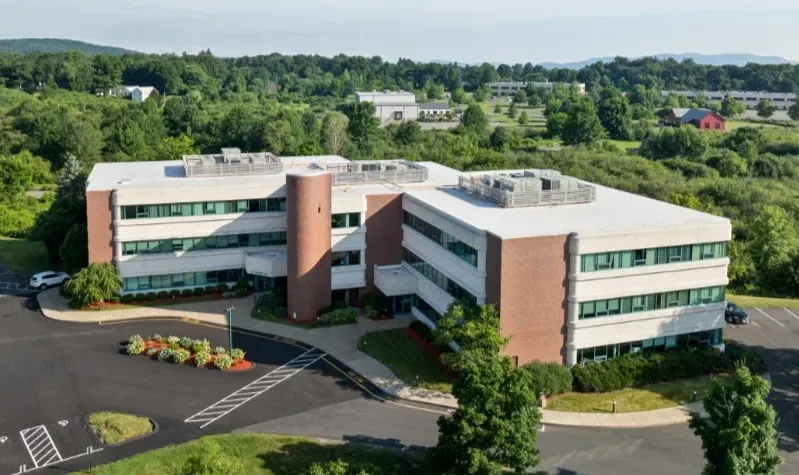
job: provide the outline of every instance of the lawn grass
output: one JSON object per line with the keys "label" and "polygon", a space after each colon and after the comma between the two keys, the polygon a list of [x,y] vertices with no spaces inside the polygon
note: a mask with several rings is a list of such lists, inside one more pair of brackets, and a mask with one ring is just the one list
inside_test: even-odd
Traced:
{"label": "lawn grass", "polygon": [[734,130],[738,128],[744,127],[765,128],[779,128],[779,126],[774,124],[765,123],[759,124],[754,122],[737,120],[727,120],[725,126],[725,130]]}
{"label": "lawn grass", "polygon": [[418,387],[447,393],[451,393],[451,386],[453,378],[445,372],[435,357],[421,349],[418,345],[402,328],[367,333],[360,338],[357,345],[358,349],[373,357],[388,367],[396,376],[409,385],[416,385],[418,375]]}
{"label": "lawn grass", "polygon": [[221,454],[235,458],[240,464],[240,468],[232,473],[252,475],[292,475],[304,473],[313,463],[339,459],[350,462],[374,463],[386,475],[420,475],[425,474],[418,467],[419,460],[412,454],[345,444],[324,443],[310,438],[261,434],[226,434],[215,436],[209,436],[183,444],[170,446],[136,455],[116,462],[96,467],[90,472],[94,475],[156,475],[182,473],[182,468],[188,459],[201,453],[208,447],[219,447]]}
{"label": "lawn grass", "polygon": [[605,142],[617,146],[623,150],[634,149],[638,149],[642,142],[633,140],[632,141],[618,140],[607,139]]}
{"label": "lawn grass", "polygon": [[148,418],[134,415],[112,412],[97,412],[89,415],[88,420],[92,429],[105,444],[117,444],[149,433],[153,431],[153,426]]}
{"label": "lawn grass", "polygon": [[23,239],[12,238],[0,236],[0,262],[8,266],[11,270],[24,276],[28,276],[46,270],[55,268],[49,262],[48,253],[43,243],[39,241],[30,241]]}
{"label": "lawn grass", "polygon": [[725,298],[742,308],[786,308],[799,309],[799,299],[749,296],[738,295],[727,293]]}
{"label": "lawn grass", "polygon": [[611,413],[613,400],[617,402],[617,412],[634,412],[661,409],[691,403],[694,391],[696,391],[700,401],[707,393],[713,380],[727,380],[729,376],[703,376],[701,377],[650,385],[639,388],[626,389],[604,393],[584,393],[572,392],[550,398],[547,403],[547,409],[571,412],[582,412]]}
{"label": "lawn grass", "polygon": [[270,308],[262,305],[255,305],[251,312],[251,318],[271,322],[307,329],[313,328],[317,327],[316,322],[317,321],[302,323],[286,318],[280,318],[274,317]]}

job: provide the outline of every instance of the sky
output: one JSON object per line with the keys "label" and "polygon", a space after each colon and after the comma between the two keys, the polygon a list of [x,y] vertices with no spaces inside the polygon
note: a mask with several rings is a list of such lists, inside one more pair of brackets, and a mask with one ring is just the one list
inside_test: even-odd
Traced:
{"label": "sky", "polygon": [[184,52],[194,53],[208,48],[218,56],[237,56],[273,53],[334,55],[339,53],[378,56],[391,61],[401,57],[418,61],[445,60],[464,62],[562,62],[617,55],[632,57],[663,53],[750,53],[799,59],[799,0],[578,0],[556,1],[526,0],[113,0],[0,0],[0,38],[40,37],[67,38],[155,53]]}

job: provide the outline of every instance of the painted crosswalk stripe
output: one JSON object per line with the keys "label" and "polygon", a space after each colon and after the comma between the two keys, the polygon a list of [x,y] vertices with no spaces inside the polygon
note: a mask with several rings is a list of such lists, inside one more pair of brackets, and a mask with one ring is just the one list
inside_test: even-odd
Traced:
{"label": "painted crosswalk stripe", "polygon": [[244,404],[255,398],[326,356],[326,353],[316,348],[312,348],[280,367],[248,384],[208,407],[186,419],[184,423],[202,423],[201,428],[205,427],[228,414]]}
{"label": "painted crosswalk stripe", "polygon": [[20,435],[27,450],[36,468],[40,468],[53,463],[62,461],[62,458],[49,433],[44,425],[40,425],[20,431]]}

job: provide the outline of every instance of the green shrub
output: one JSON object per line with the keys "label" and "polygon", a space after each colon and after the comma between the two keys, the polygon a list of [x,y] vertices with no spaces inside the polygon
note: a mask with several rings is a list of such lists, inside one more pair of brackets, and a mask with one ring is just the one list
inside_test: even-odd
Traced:
{"label": "green shrub", "polygon": [[241,298],[247,296],[249,292],[249,290],[245,288],[236,288],[234,292],[236,298]]}
{"label": "green shrub", "polygon": [[316,462],[307,470],[302,475],[382,475],[383,471],[377,466],[370,463],[362,462],[351,462],[338,459],[334,461]]}
{"label": "green shrub", "polygon": [[174,351],[181,349],[181,347],[179,343],[170,343],[169,346],[170,349]]}
{"label": "green shrub", "polygon": [[198,296],[203,296],[205,293],[205,289],[201,287],[194,288],[193,295]]}
{"label": "green shrub", "polygon": [[534,393],[537,397],[543,394],[547,396],[551,396],[563,393],[571,390],[573,386],[573,377],[569,368],[561,364],[552,362],[546,363],[535,361],[521,367],[532,376],[532,388]]}
{"label": "green shrub", "polygon": [[169,291],[169,296],[175,298],[179,297],[181,295],[181,291],[178,289],[173,289]]}
{"label": "green shrub", "polygon": [[258,319],[264,320],[268,320],[273,317],[273,312],[271,308],[259,305],[255,308],[254,317]]}
{"label": "green shrub", "polygon": [[171,357],[172,362],[177,364],[181,364],[187,361],[191,355],[189,351],[185,349],[181,348],[180,349],[173,351]]}
{"label": "green shrub", "polygon": [[154,347],[150,347],[145,352],[147,356],[152,357],[158,354],[160,350],[158,348]]}
{"label": "green shrub", "polygon": [[157,357],[158,361],[168,361],[171,359],[173,351],[169,348],[165,348],[163,349],[162,349],[158,352]]}
{"label": "green shrub", "polygon": [[234,291],[224,291],[226,292],[222,292],[222,298],[225,299],[235,298],[236,296],[236,292]]}
{"label": "green shrub", "polygon": [[192,290],[193,289],[184,289],[179,293],[184,297],[190,297],[195,294],[194,293]]}
{"label": "green shrub", "polygon": [[216,288],[218,292],[222,293],[226,292],[231,288],[225,283],[219,283],[221,284],[217,284]]}
{"label": "green shrub", "polygon": [[734,372],[736,363],[742,361],[754,374],[760,374],[765,371],[765,365],[761,356],[734,344],[728,344],[726,353],[722,353],[712,348],[684,349],[662,353],[646,353],[628,354],[600,363],[591,363],[572,367],[571,371],[574,377],[574,384],[581,392],[606,392],[655,383],[695,377],[708,374],[729,373]]}
{"label": "green shrub", "polygon": [[121,302],[124,303],[132,303],[134,300],[134,295],[132,294],[125,294],[121,296]]}
{"label": "green shrub", "polygon": [[135,341],[143,341],[143,337],[142,336],[138,334],[135,334],[130,337],[129,336],[128,342],[131,343]]}
{"label": "green shrub", "polygon": [[250,286],[249,280],[247,279],[248,278],[243,276],[238,279],[236,286],[239,289],[248,290]]}
{"label": "green shrub", "polygon": [[161,290],[156,293],[158,299],[165,299],[169,296],[169,292],[165,290]]}
{"label": "green shrub", "polygon": [[432,329],[424,323],[418,320],[415,320],[410,323],[410,328],[416,332],[420,337],[429,342],[433,343],[435,339]]}
{"label": "green shrub", "polygon": [[230,356],[234,359],[244,359],[246,354],[242,349],[238,348],[234,348],[231,352]]}
{"label": "green shrub", "polygon": [[143,340],[139,339],[137,340],[132,340],[127,344],[126,350],[129,355],[139,355],[145,351],[145,345]]}
{"label": "green shrub", "polygon": [[145,300],[146,298],[145,294],[143,293],[136,293],[134,297],[134,300],[140,302]]}
{"label": "green shrub", "polygon": [[320,316],[318,320],[318,324],[328,326],[332,325],[351,324],[357,322],[356,313],[355,309],[351,308],[339,308],[330,311]]}
{"label": "green shrub", "polygon": [[191,340],[193,339],[186,337],[182,337],[184,338],[180,338],[179,343],[181,347],[190,350],[193,348],[194,340]]}
{"label": "green shrub", "polygon": [[227,354],[227,350],[223,347],[221,346],[219,346],[214,348],[213,352],[218,355]]}
{"label": "green shrub", "polygon": [[272,309],[277,307],[279,303],[279,299],[275,293],[271,289],[270,291],[265,292],[258,297],[258,304]]}
{"label": "green shrub", "polygon": [[328,306],[326,306],[319,310],[318,315],[319,316],[329,313],[335,310],[340,309],[347,308],[346,304],[342,302],[336,302]]}
{"label": "green shrub", "polygon": [[110,297],[109,302],[113,304],[117,304],[120,303],[121,299],[122,298],[118,295],[114,295]]}
{"label": "green shrub", "polygon": [[154,334],[151,338],[152,340],[161,341],[163,338],[163,336],[159,334]]}
{"label": "green shrub", "polygon": [[216,292],[217,292],[218,289],[217,286],[211,285],[205,287],[205,293],[208,294],[212,294]]}
{"label": "green shrub", "polygon": [[227,369],[231,366],[233,361],[230,355],[226,354],[218,354],[214,359],[214,366],[218,369],[223,371]]}
{"label": "green shrub", "polygon": [[194,340],[192,347],[192,351],[196,353],[205,352],[210,353],[211,348],[210,343],[206,338],[202,340]]}
{"label": "green shrub", "polygon": [[206,351],[195,352],[195,362],[196,366],[200,367],[204,366],[211,360],[211,356],[210,352]]}
{"label": "green shrub", "polygon": [[176,343],[180,343],[180,337],[173,335],[171,335],[167,337],[167,343],[171,344]]}
{"label": "green shrub", "polygon": [[273,313],[275,318],[284,319],[288,318],[288,313],[287,308],[283,306],[278,306],[280,307],[275,307]]}
{"label": "green shrub", "polygon": [[151,301],[155,300],[156,298],[156,293],[152,292],[149,292],[145,294],[145,296],[146,300]]}
{"label": "green shrub", "polygon": [[378,310],[376,308],[367,305],[362,308],[364,314],[367,318],[371,319],[376,318],[379,314]]}

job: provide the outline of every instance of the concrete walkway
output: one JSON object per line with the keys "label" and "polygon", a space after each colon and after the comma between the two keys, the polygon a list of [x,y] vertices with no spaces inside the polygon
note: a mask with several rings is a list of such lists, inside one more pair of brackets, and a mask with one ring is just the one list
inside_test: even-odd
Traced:
{"label": "concrete walkway", "polygon": [[[320,348],[352,369],[390,395],[403,399],[437,405],[452,409],[457,408],[457,401],[451,395],[411,386],[400,380],[383,364],[357,349],[357,342],[364,333],[408,326],[414,318],[408,315],[398,316],[394,319],[376,322],[360,317],[357,324],[308,329],[250,318],[254,302],[253,297],[239,299],[219,300],[160,307],[146,307],[109,311],[71,311],[56,289],[51,289],[38,294],[38,300],[43,314],[52,319],[74,322],[107,322],[149,317],[177,317],[217,324],[228,325],[226,309],[234,305],[233,326],[246,330],[253,330],[296,340]],[[643,412],[608,414],[567,412],[542,409],[542,423],[567,426],[607,428],[630,428],[662,426],[687,422],[691,411],[702,411],[701,402],[689,405]]]}

